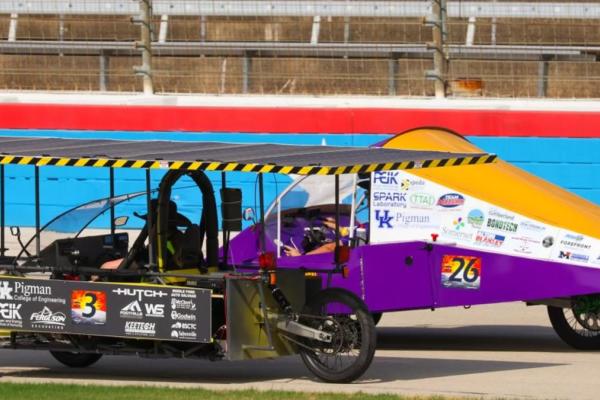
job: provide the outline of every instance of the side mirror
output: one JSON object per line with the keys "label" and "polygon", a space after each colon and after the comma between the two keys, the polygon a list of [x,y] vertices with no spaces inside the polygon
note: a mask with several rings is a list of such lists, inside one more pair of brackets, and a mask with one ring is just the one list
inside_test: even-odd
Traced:
{"label": "side mirror", "polygon": [[118,216],[120,217],[116,217],[113,221],[113,223],[115,227],[118,227],[126,225],[129,219],[129,217],[127,216]]}
{"label": "side mirror", "polygon": [[12,236],[19,237],[21,233],[20,231],[20,227],[16,226],[11,226],[10,228],[10,232]]}
{"label": "side mirror", "polygon": [[243,220],[255,222],[255,217],[254,210],[251,208],[245,208],[243,212]]}

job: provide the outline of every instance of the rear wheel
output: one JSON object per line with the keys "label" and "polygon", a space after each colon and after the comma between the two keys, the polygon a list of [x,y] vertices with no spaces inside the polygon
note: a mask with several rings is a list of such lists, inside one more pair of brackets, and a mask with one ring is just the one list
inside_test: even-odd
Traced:
{"label": "rear wheel", "polygon": [[93,364],[99,360],[102,356],[102,354],[92,353],[78,353],[72,352],[54,351],[50,351],[51,354],[56,360],[69,367],[76,368],[82,368],[87,367]]}
{"label": "rear wheel", "polygon": [[376,335],[373,320],[362,301],[349,292],[339,289],[327,289],[318,293],[308,305],[306,312],[303,316],[301,322],[312,327],[326,332],[332,335],[331,343],[314,340],[305,340],[300,349],[300,354],[304,363],[311,372],[320,379],[326,382],[339,383],[350,382],[360,377],[370,365],[374,355],[376,344]]}
{"label": "rear wheel", "polygon": [[584,350],[600,350],[600,295],[590,295],[588,296],[579,296],[572,299],[572,308],[564,308],[548,306],[548,312],[551,323],[555,331],[561,339],[574,348]]}

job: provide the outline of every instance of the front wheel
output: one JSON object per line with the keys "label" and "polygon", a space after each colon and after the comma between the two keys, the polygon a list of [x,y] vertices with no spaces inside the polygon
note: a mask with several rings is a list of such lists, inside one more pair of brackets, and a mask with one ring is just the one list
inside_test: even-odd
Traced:
{"label": "front wheel", "polygon": [[299,351],[303,361],[309,370],[320,379],[326,382],[337,383],[350,382],[360,377],[371,364],[376,349],[376,334],[373,320],[362,301],[349,292],[339,289],[327,289],[318,293],[307,306],[306,311],[301,318],[303,323],[317,329],[324,331],[332,335],[331,343],[314,340],[305,340]]}
{"label": "front wheel", "polygon": [[552,325],[555,331],[562,340],[572,347],[581,350],[600,350],[600,296],[595,295],[589,296],[580,296],[573,299],[571,308],[565,308],[548,306],[548,314]]}
{"label": "front wheel", "polygon": [[102,354],[92,353],[78,353],[74,352],[54,351],[50,351],[51,354],[56,360],[69,367],[76,368],[82,368],[87,367],[93,364],[99,360],[102,356]]}

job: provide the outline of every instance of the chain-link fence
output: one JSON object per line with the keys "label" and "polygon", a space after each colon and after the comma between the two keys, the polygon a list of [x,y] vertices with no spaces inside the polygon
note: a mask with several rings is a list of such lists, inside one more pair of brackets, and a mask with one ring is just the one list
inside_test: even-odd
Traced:
{"label": "chain-link fence", "polygon": [[195,1],[185,0],[31,0],[27,2],[4,0],[0,3],[0,90],[42,90],[230,94],[241,93],[264,94],[449,96],[599,98],[600,94],[600,68],[596,58],[600,52],[600,2],[533,2],[424,0],[420,1],[296,0]]}

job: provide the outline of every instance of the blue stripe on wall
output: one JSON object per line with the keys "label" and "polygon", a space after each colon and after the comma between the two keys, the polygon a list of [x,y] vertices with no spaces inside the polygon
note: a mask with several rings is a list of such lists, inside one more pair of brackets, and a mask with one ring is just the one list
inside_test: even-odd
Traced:
{"label": "blue stripe on wall", "polygon": [[[498,154],[501,158],[545,179],[574,192],[600,205],[600,139],[469,137],[473,143],[487,151]],[[259,143],[264,142],[301,145],[368,146],[386,139],[390,135],[288,134],[201,133],[86,131],[1,130],[0,136],[57,137],[68,138],[140,140],[221,141],[245,143]],[[60,168],[46,167],[41,169],[42,224],[58,214],[74,206],[108,195],[108,170],[95,168]],[[34,222],[33,195],[33,167],[23,166],[7,166],[7,225],[33,226]],[[116,171],[116,194],[145,190],[144,171],[120,169]],[[251,174],[228,173],[228,186],[242,188],[244,207],[255,207],[255,176]],[[198,198],[197,189],[180,189],[173,193],[182,212],[195,220],[199,213],[197,205]],[[271,175],[265,182],[266,197],[267,203],[288,184],[289,178],[279,175]],[[129,214],[133,211],[143,212],[146,208],[142,197],[121,208],[119,212]],[[218,204],[220,173],[209,173],[214,182]],[[157,186],[162,176],[162,172],[156,171],[153,175],[153,187]],[[99,220],[94,226],[107,226],[109,221],[105,218]],[[189,185],[190,181],[180,183],[180,188]]]}

